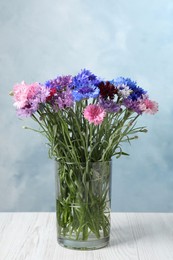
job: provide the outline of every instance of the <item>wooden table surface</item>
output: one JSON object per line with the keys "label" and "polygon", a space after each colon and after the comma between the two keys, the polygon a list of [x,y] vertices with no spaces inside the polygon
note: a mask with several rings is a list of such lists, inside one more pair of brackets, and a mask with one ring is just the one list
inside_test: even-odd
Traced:
{"label": "wooden table surface", "polygon": [[98,250],[88,251],[81,251],[66,249],[58,245],[56,238],[56,226],[55,213],[0,213],[0,260],[25,260],[23,259],[31,260],[66,260],[64,259],[73,260],[173,260],[173,213],[112,213],[111,216],[112,223],[111,230],[111,240],[109,246]]}

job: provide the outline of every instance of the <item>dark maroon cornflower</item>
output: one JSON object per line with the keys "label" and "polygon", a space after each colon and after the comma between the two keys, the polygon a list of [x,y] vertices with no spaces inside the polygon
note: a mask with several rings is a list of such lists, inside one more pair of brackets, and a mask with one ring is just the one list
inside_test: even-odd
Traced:
{"label": "dark maroon cornflower", "polygon": [[118,91],[117,89],[113,84],[108,81],[105,82],[103,81],[98,84],[98,88],[100,89],[100,94],[103,99],[108,99],[108,98],[112,100],[114,99],[115,93],[116,95]]}

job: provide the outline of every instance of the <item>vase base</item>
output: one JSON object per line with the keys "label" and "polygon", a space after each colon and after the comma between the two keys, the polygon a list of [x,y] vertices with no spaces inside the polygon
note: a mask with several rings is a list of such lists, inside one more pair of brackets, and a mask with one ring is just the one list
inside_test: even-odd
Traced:
{"label": "vase base", "polygon": [[94,250],[102,248],[108,245],[109,241],[109,237],[108,237],[100,239],[88,241],[79,241],[73,240],[62,238],[58,238],[58,243],[62,246],[66,248],[77,250]]}

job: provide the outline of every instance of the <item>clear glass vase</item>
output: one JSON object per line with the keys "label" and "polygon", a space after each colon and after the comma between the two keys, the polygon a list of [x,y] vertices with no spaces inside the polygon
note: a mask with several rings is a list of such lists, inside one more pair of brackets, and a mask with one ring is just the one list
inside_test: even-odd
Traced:
{"label": "clear glass vase", "polygon": [[110,235],[110,220],[111,198],[111,161],[109,162],[104,162],[68,163],[56,162],[56,208],[57,230],[57,235],[58,243],[62,246],[73,249],[85,250],[98,249],[104,247],[108,244]]}

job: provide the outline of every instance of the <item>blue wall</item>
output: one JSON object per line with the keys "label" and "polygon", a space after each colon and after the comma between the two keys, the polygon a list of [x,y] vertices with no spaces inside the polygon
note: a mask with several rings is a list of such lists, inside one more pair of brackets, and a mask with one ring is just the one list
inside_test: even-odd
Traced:
{"label": "blue wall", "polygon": [[135,80],[150,93],[151,99],[158,101],[161,109],[156,116],[145,116],[140,118],[139,124],[148,126],[148,134],[141,134],[139,139],[133,142],[131,146],[127,145],[123,148],[132,155],[127,158],[113,159],[112,200],[112,211],[173,211],[173,91],[172,83],[173,79],[173,0],[137,1],[89,0],[85,1],[79,0],[64,1],[60,0],[33,0],[27,1],[17,0],[13,1],[7,0],[0,0],[0,7],[0,146],[0,211],[54,211],[54,165],[47,155],[47,149],[44,138],[35,133],[22,129],[23,125],[33,126],[31,119],[20,121],[16,116],[11,99],[8,95],[14,83],[24,80],[29,83],[37,81],[42,82],[59,74],[75,74],[82,68],[87,68],[97,75],[110,79],[120,76],[130,77]]}

